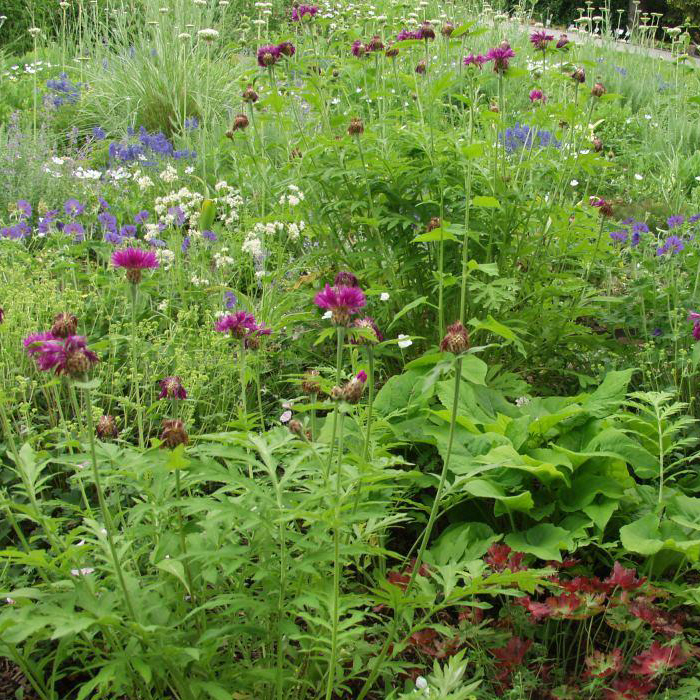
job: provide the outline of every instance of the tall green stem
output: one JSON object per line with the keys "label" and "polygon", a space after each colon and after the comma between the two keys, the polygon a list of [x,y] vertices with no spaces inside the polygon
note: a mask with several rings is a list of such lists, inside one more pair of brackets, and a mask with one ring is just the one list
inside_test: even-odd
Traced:
{"label": "tall green stem", "polygon": [[240,361],[239,363],[241,391],[241,414],[244,421],[247,421],[247,405],[246,386],[247,382],[246,377],[246,355],[245,338],[240,338]]}
{"label": "tall green stem", "polygon": [[367,345],[368,363],[369,374],[368,379],[368,398],[367,419],[366,434],[363,455],[364,460],[368,460],[370,445],[373,414],[374,386],[374,349],[372,345]]}
{"label": "tall green stem", "polygon": [[[132,383],[135,393],[136,412],[138,431],[138,443],[140,448],[144,447],[143,411],[141,403],[140,389],[137,365],[137,321],[136,317],[137,311],[138,283],[130,283],[131,301],[131,367]],[[91,438],[94,438],[94,431],[90,430]]]}
{"label": "tall green stem", "polygon": [[93,474],[98,500],[103,520],[109,547],[117,577],[122,590],[128,613],[133,620],[137,619],[131,597],[126,584],[113,536],[113,525],[109,511],[106,504],[100,478],[96,455],[94,422],[92,414],[90,391],[85,389],[86,407],[85,411],[87,420]]}
{"label": "tall green stem", "polygon": [[[337,332],[336,365],[336,385],[340,386],[342,360],[345,332],[345,327],[341,325],[337,325]],[[330,470],[333,456],[338,420],[338,406],[336,406],[333,413],[333,421],[331,441],[329,447],[329,451],[325,474],[325,480],[327,481],[330,475]]]}

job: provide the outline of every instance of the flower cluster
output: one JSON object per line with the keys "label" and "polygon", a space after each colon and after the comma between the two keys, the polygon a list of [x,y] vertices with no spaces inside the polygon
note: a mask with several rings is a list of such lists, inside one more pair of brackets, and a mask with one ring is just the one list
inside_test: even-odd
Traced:
{"label": "flower cluster", "polygon": [[[24,339],[24,345],[28,355],[35,359],[38,367],[41,371],[53,371],[58,375],[63,375],[73,378],[82,378],[98,360],[97,355],[87,347],[86,339],[82,336],[74,335],[57,336],[51,331],[32,334]],[[75,317],[70,317],[70,323],[62,330],[72,330],[77,323],[72,321]]]}
{"label": "flower cluster", "polygon": [[530,41],[535,49],[545,52],[550,42],[554,40],[554,35],[548,33],[544,30],[540,30],[533,32],[530,36]]}
{"label": "flower cluster", "polygon": [[524,148],[531,149],[537,145],[541,148],[561,148],[561,143],[551,131],[534,127],[527,125],[522,125],[518,122],[514,127],[510,127],[500,134],[499,136],[505,147],[506,153],[514,153]]}
{"label": "flower cluster", "polygon": [[274,66],[280,59],[283,56],[290,58],[295,54],[296,49],[293,43],[286,41],[276,45],[271,44],[262,46],[257,50],[257,59],[258,65],[265,68]]}
{"label": "flower cluster", "polygon": [[347,326],[351,316],[357,314],[366,304],[366,299],[364,294],[360,288],[356,286],[348,286],[336,284],[332,287],[326,283],[325,288],[315,296],[314,303],[320,308],[328,310],[333,321],[337,325]]}
{"label": "flower cluster", "polygon": [[83,85],[79,83],[73,83],[68,77],[66,73],[61,73],[58,78],[47,80],[46,85],[48,92],[44,97],[44,103],[55,108],[59,108],[67,104],[76,104],[80,98]]}
{"label": "flower cluster", "polygon": [[271,329],[262,324],[258,324],[253,314],[243,311],[239,311],[232,314],[223,315],[215,322],[215,330],[222,333],[227,333],[232,337],[244,341],[246,348],[256,349],[259,347],[261,338],[271,334]]}
{"label": "flower cluster", "polygon": [[319,9],[316,5],[305,5],[301,4],[303,5],[296,6],[292,8],[291,18],[293,22],[298,22],[302,21],[304,17],[312,18],[318,13]]}

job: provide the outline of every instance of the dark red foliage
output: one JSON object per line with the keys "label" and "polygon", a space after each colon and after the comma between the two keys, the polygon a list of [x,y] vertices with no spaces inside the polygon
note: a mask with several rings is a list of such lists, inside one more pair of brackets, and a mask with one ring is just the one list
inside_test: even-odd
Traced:
{"label": "dark red foliage", "polygon": [[621,648],[615,648],[612,652],[606,653],[599,651],[595,651],[585,659],[586,669],[585,678],[605,678],[619,673],[623,665],[623,657]]}
{"label": "dark red foliage", "polygon": [[511,667],[521,665],[526,655],[532,644],[532,640],[524,640],[517,636],[513,636],[504,647],[496,648],[490,650],[493,655],[498,659],[498,664],[504,666]]}
{"label": "dark red foliage", "polygon": [[521,552],[512,552],[511,548],[507,545],[503,544],[493,543],[484,557],[484,562],[494,571],[501,572],[508,569],[512,572],[515,572],[528,569],[522,563],[525,555]]}
{"label": "dark red foliage", "polygon": [[417,632],[410,636],[409,641],[414,648],[419,652],[436,659],[442,659],[454,655],[458,650],[460,643],[457,637],[447,640],[442,638],[437,631],[431,628],[426,628]]}
{"label": "dark red foliage", "polygon": [[[413,558],[411,561],[403,572],[392,571],[387,574],[387,581],[399,587],[405,591],[410,581],[412,572],[416,562]],[[418,571],[418,575],[423,576],[428,576],[429,570],[426,564],[422,563]]]}
{"label": "dark red foliage", "polygon": [[630,591],[638,589],[646,582],[646,578],[637,578],[635,569],[627,569],[618,562],[615,562],[610,576],[603,581],[610,592],[619,587],[625,591]]}
{"label": "dark red foliage", "polygon": [[637,675],[654,676],[660,675],[671,669],[682,665],[688,660],[689,656],[680,646],[670,646],[664,647],[654,640],[649,649],[634,657],[634,664],[630,669],[630,673]]}
{"label": "dark red foliage", "polygon": [[672,618],[659,608],[651,604],[650,598],[640,597],[629,603],[628,609],[631,614],[649,624],[653,630],[666,636],[671,637],[677,636],[683,632],[683,628],[679,621]]}
{"label": "dark red foliage", "polygon": [[654,688],[652,684],[642,679],[629,678],[618,678],[612,681],[609,689],[605,689],[604,700],[645,700]]}
{"label": "dark red foliage", "polygon": [[524,596],[516,600],[515,603],[525,608],[530,614],[536,623],[537,622],[551,616],[552,612],[551,608],[546,604],[531,600],[530,596]]}
{"label": "dark red foliage", "polygon": [[599,593],[607,591],[607,586],[597,577],[587,578],[589,577],[577,577],[567,581],[560,581],[560,585],[569,593]]}

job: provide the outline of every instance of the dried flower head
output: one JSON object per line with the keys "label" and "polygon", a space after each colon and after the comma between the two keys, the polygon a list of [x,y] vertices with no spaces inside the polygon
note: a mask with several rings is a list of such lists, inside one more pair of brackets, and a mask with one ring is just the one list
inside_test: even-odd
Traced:
{"label": "dried flower head", "polygon": [[570,42],[566,34],[561,34],[557,42],[556,47],[558,49],[564,49]]}
{"label": "dried flower head", "polygon": [[76,316],[67,312],[63,312],[55,315],[50,332],[55,338],[60,338],[64,339],[70,336],[75,335],[77,331],[78,321]]}
{"label": "dried flower head", "polygon": [[586,79],[585,70],[582,66],[579,68],[575,69],[571,75],[571,78],[576,82],[580,83],[584,83]]}
{"label": "dried flower head", "polygon": [[259,97],[258,93],[253,89],[252,85],[248,85],[242,94],[243,100],[248,103],[254,103],[258,101]]}
{"label": "dried flower head", "polygon": [[160,385],[161,391],[158,398],[161,399],[178,399],[183,400],[187,398],[187,393],[179,376],[172,376],[171,377],[167,377],[160,381]]}
{"label": "dried flower head", "polygon": [[364,371],[360,371],[354,378],[341,387],[335,386],[331,393],[331,398],[338,401],[344,401],[351,404],[358,403],[362,395],[367,379],[367,375]]}
{"label": "dried flower head", "polygon": [[602,83],[596,82],[591,90],[591,96],[599,98],[606,93],[606,90]]}
{"label": "dried flower head", "polygon": [[320,382],[318,380],[320,373],[316,370],[313,369],[306,372],[301,383],[301,390],[306,394],[310,396],[315,396],[322,393]]}
{"label": "dried flower head", "polygon": [[351,136],[358,136],[364,133],[364,126],[362,120],[358,118],[353,118],[350,122],[348,129],[348,134]]}
{"label": "dried flower head", "polygon": [[424,21],[421,26],[417,33],[418,34],[418,38],[426,40],[426,41],[435,39],[435,32],[432,25],[429,21]]}
{"label": "dried flower head", "polygon": [[118,435],[118,430],[115,417],[111,415],[102,415],[99,420],[96,427],[96,435],[100,440],[115,439]]}
{"label": "dried flower head", "polygon": [[441,224],[441,219],[438,217],[432,217],[428,223],[427,227],[427,231],[429,232],[437,229],[440,228]]}
{"label": "dried flower head", "polygon": [[249,125],[249,121],[247,116],[243,114],[239,114],[234,117],[232,126],[231,131],[245,130]]}
{"label": "dried flower head", "polygon": [[424,60],[420,60],[416,66],[415,71],[416,73],[421,75],[425,74],[426,70],[426,61]]}
{"label": "dried flower head", "polygon": [[260,347],[262,338],[271,335],[272,330],[262,325],[256,325],[245,337],[245,347],[252,350],[258,350]]}
{"label": "dried flower head", "polygon": [[385,56],[392,59],[398,56],[399,52],[398,48],[394,46],[391,46],[387,48],[385,52]]}
{"label": "dried flower head", "polygon": [[603,149],[604,144],[603,143],[601,139],[595,136],[592,140],[592,145],[595,152],[601,152]]}
{"label": "dried flower head", "polygon": [[440,31],[443,37],[449,38],[453,33],[455,28],[453,23],[449,22],[445,22],[442,26]]}
{"label": "dried flower head", "polygon": [[367,50],[361,40],[355,40],[351,47],[351,51],[352,55],[358,58],[362,58],[367,52]]}
{"label": "dried flower head", "polygon": [[178,419],[165,419],[162,424],[163,429],[161,435],[162,446],[168,448],[173,449],[180,445],[187,445],[189,442],[189,437],[185,429],[183,421]]}
{"label": "dried flower head", "polygon": [[457,354],[463,353],[469,349],[470,345],[470,341],[468,331],[459,320],[447,327],[447,332],[440,345],[441,350]]}
{"label": "dried flower head", "polygon": [[336,275],[334,281],[334,285],[338,286],[359,287],[358,278],[352,273],[348,271],[339,271]]}
{"label": "dried flower head", "polygon": [[289,420],[288,427],[290,432],[299,436],[304,436],[304,430],[303,425],[300,421],[296,419]]}
{"label": "dried flower head", "polygon": [[370,51],[384,51],[384,45],[382,41],[380,36],[375,34],[370,40],[365,47]]}
{"label": "dried flower head", "polygon": [[291,57],[296,53],[296,49],[293,43],[289,41],[285,41],[280,43],[277,47],[279,54],[286,57]]}

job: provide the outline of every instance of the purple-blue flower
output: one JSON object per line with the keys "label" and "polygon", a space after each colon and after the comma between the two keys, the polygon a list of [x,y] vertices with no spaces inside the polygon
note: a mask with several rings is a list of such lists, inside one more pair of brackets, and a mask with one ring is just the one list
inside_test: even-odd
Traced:
{"label": "purple-blue flower", "polygon": [[64,204],[64,211],[66,215],[71,218],[78,216],[83,213],[85,208],[77,199],[73,198],[69,198]]}
{"label": "purple-blue flower", "polygon": [[209,230],[206,230],[202,232],[202,237],[211,242],[215,242],[217,241],[217,237],[215,233],[214,232]]}
{"label": "purple-blue flower", "polygon": [[675,215],[667,218],[667,224],[670,230],[675,228],[683,224],[685,220],[685,217],[681,215]]}
{"label": "purple-blue flower", "polygon": [[30,203],[26,200],[23,199],[16,202],[16,208],[20,215],[21,219],[29,219],[32,215],[32,208]]}
{"label": "purple-blue flower", "polygon": [[661,256],[669,252],[672,254],[676,254],[685,249],[685,245],[682,239],[674,235],[669,236],[661,247],[657,249],[657,256]]}
{"label": "purple-blue flower", "polygon": [[143,223],[148,220],[150,213],[146,210],[141,210],[135,215],[134,219],[134,223],[137,224]]}
{"label": "purple-blue flower", "polygon": [[100,126],[95,126],[92,131],[93,139],[100,141],[106,139],[107,135],[106,131]]}
{"label": "purple-blue flower", "polygon": [[238,302],[236,295],[232,291],[228,290],[224,292],[225,304],[226,308],[230,310],[231,309],[235,308]]}
{"label": "purple-blue flower", "polygon": [[76,221],[71,221],[64,226],[63,231],[64,234],[73,236],[75,242],[82,242],[85,237],[85,231],[83,226],[80,222]]}

